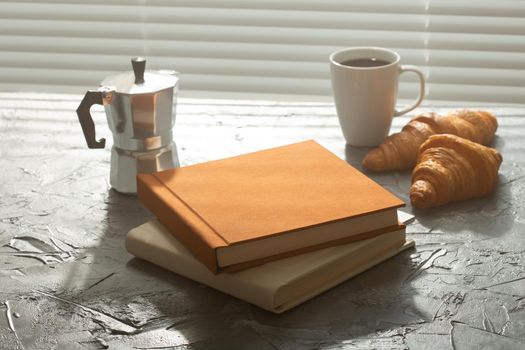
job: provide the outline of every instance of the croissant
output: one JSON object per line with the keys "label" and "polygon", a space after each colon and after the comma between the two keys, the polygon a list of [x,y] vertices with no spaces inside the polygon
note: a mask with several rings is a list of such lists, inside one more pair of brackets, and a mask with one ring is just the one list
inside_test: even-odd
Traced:
{"label": "croissant", "polygon": [[502,157],[496,150],[451,134],[432,135],[420,147],[417,164],[412,174],[412,185],[410,189],[410,200],[413,206],[420,208],[434,207],[455,201],[484,196],[493,191],[498,181],[498,170],[502,161]]}
{"label": "croissant", "polygon": [[477,111],[463,110],[447,115],[443,116],[433,113],[422,114],[412,119],[408,124],[404,126],[401,132],[390,135],[380,146],[369,151],[364,158],[362,164],[365,169],[372,171],[380,172],[392,170],[402,170],[412,168],[416,163],[419,146],[431,135],[444,133],[456,135],[470,140],[479,143],[486,145],[491,142],[498,125],[495,117],[487,111]]}

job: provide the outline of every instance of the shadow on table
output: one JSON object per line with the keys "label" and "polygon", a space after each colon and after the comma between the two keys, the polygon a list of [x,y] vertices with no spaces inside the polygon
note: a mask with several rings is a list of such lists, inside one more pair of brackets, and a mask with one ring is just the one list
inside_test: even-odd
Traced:
{"label": "shadow on table", "polygon": [[207,349],[239,348],[275,349],[276,344],[287,345],[293,348],[337,344],[349,339],[367,337],[379,337],[378,333],[409,324],[419,323],[432,317],[419,311],[413,300],[414,292],[410,284],[405,282],[411,271],[410,251],[406,251],[303,304],[281,315],[275,315],[259,308],[170,272],[140,259],[132,259],[126,266],[139,280],[145,278],[164,292],[142,295],[158,312],[170,321],[164,324],[165,328],[175,330],[183,335],[188,343]]}
{"label": "shadow on table", "polygon": [[[85,234],[91,242],[95,241],[97,246],[83,247],[77,247],[81,252],[77,254],[75,261],[68,265],[72,266],[68,272],[67,278],[62,286],[62,291],[61,295],[82,305],[94,308],[99,311],[111,309],[108,305],[112,300],[121,297],[123,292],[135,288],[134,282],[127,277],[122,272],[131,256],[125,249],[125,236],[128,231],[137,226],[148,221],[152,216],[143,206],[136,196],[121,194],[112,189],[105,194],[104,204],[90,215],[80,219],[95,226],[85,228]],[[100,209],[106,212],[101,213]]]}
{"label": "shadow on table", "polygon": [[498,187],[494,193],[486,197],[457,202],[430,209],[419,209],[413,208],[412,211],[420,224],[433,232],[458,233],[465,232],[469,232],[475,235],[480,235],[488,237],[494,237],[503,236],[512,229],[515,223],[513,211],[514,209],[510,197],[511,196],[510,187],[503,185]]}
{"label": "shadow on table", "polygon": [[371,148],[365,147],[354,147],[347,144],[345,144],[345,158],[346,162],[363,172],[365,172],[364,171],[361,164],[362,160],[366,154]]}

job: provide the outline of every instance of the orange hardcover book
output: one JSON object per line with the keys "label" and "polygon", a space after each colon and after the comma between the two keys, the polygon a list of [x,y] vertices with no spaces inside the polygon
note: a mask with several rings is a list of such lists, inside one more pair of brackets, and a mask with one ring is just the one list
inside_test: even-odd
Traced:
{"label": "orange hardcover book", "polygon": [[399,228],[396,208],[404,206],[402,201],[313,140],[298,143],[214,161],[137,176],[137,189],[139,198],[158,219],[191,253],[214,273],[239,270],[282,258],[330,246],[368,238]]}

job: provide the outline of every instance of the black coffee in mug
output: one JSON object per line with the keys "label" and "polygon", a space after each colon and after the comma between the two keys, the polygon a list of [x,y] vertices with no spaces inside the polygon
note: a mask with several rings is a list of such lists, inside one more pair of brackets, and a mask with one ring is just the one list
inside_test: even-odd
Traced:
{"label": "black coffee in mug", "polygon": [[352,67],[377,67],[386,65],[390,64],[390,62],[383,60],[375,58],[360,58],[358,59],[354,59],[341,62],[341,65]]}

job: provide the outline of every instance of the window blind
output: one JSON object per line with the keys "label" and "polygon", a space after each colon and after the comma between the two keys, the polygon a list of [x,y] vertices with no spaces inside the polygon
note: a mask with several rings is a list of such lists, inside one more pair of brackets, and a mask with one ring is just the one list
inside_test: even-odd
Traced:
{"label": "window blind", "polygon": [[[0,91],[50,91],[79,93],[96,86],[105,76],[130,69],[129,58],[139,55],[147,57],[149,69],[175,69],[181,73],[181,94],[203,97],[237,96],[244,97],[284,96],[288,99],[331,99],[328,58],[331,52],[347,46],[384,46],[400,52],[402,63],[420,65],[427,77],[427,101],[455,101],[523,103],[525,94],[525,1],[511,0],[474,2],[470,1],[380,0],[342,2],[333,0],[268,0],[258,1],[212,0],[178,1],[163,0],[67,1],[21,1],[0,3]],[[410,99],[417,95],[418,84],[415,77],[408,73],[402,76],[399,93],[401,98]]]}

